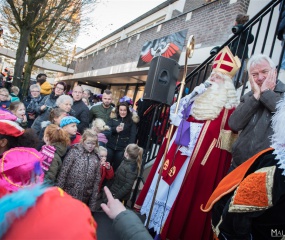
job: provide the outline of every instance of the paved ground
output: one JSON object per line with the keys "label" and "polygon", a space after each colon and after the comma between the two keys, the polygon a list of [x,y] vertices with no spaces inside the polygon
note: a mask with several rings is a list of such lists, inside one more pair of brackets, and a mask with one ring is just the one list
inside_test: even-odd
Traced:
{"label": "paved ground", "polygon": [[[93,215],[94,218],[97,223],[97,239],[100,240],[118,240],[118,238],[114,233],[112,227],[112,220],[103,212],[95,212]],[[144,220],[144,218],[142,216],[138,215],[142,220],[143,222]]]}
{"label": "paved ground", "polygon": [[94,218],[97,223],[97,239],[100,240],[117,240],[117,239],[112,229],[112,220],[103,212],[95,212],[93,215]]}

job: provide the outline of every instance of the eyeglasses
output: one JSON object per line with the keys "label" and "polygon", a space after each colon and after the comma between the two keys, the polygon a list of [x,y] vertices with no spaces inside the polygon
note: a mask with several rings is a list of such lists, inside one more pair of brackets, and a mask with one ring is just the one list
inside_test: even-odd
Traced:
{"label": "eyeglasses", "polygon": [[41,92],[39,91],[30,91],[33,92]]}
{"label": "eyeglasses", "polygon": [[10,95],[0,94],[0,96],[8,97]]}
{"label": "eyeglasses", "polygon": [[57,89],[63,91],[64,91],[64,88],[57,87],[54,89]]}

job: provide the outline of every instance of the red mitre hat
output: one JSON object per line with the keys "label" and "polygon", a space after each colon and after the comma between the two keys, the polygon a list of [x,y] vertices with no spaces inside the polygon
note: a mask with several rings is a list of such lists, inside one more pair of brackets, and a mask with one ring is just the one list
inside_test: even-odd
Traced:
{"label": "red mitre hat", "polygon": [[236,73],[239,68],[241,67],[241,63],[239,58],[236,56],[234,56],[228,47],[229,46],[226,46],[219,52],[214,60],[213,65],[212,67],[213,71],[219,72],[223,74],[227,75],[232,78]]}

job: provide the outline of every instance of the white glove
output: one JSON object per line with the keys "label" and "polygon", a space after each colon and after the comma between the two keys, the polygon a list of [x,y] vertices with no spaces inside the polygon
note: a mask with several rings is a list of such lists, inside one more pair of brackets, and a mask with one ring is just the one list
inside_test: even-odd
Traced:
{"label": "white glove", "polygon": [[201,85],[196,86],[193,91],[194,92],[195,92],[199,95],[205,92],[207,88],[206,88],[204,84],[199,84]]}
{"label": "white glove", "polygon": [[180,116],[177,114],[173,114],[175,113],[171,114],[170,113],[170,118],[171,124],[175,126],[179,126],[182,119],[181,116]]}

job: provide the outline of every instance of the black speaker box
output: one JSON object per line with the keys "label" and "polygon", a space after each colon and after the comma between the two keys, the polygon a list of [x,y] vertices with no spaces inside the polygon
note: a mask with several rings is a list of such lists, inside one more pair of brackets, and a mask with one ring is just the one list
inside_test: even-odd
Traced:
{"label": "black speaker box", "polygon": [[152,100],[169,105],[172,104],[176,86],[176,83],[178,79],[179,73],[179,64],[175,60],[168,58],[163,57],[159,56],[152,59],[150,66],[146,83],[143,98],[146,99]]}

